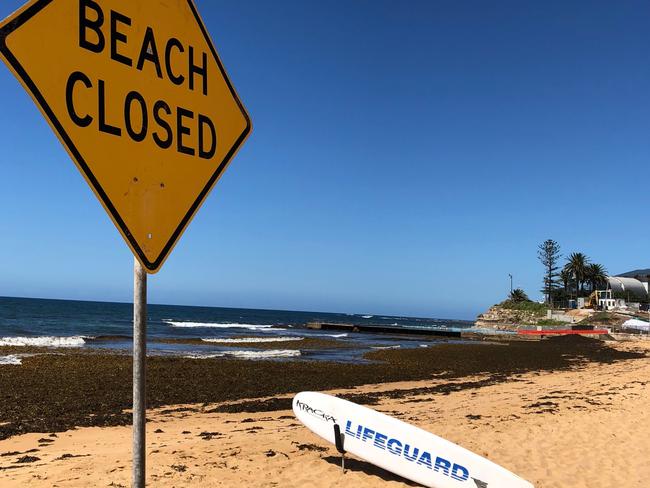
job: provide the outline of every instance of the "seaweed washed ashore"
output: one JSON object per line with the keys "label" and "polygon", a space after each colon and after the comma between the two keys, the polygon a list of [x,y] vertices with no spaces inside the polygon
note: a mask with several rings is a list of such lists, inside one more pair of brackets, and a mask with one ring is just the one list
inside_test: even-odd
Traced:
{"label": "seaweed washed ashore", "polygon": [[[647,357],[643,353],[618,350],[603,342],[579,337],[559,337],[539,342],[441,344],[431,348],[373,351],[364,355],[370,361],[360,364],[317,361],[286,362],[246,361],[218,358],[200,360],[175,357],[153,357],[149,359],[147,372],[148,392],[147,404],[151,408],[184,404],[212,405],[224,412],[282,410],[290,407],[289,399],[258,400],[305,390],[323,390],[400,381],[443,379],[448,383],[436,387],[432,393],[446,394],[450,391],[481,387],[500,382],[516,380],[515,375],[533,371],[554,371],[575,368],[590,362],[606,363]],[[122,354],[82,353],[72,350],[54,350],[49,353],[23,357],[21,366],[1,366],[0,389],[3,393],[3,400],[0,404],[0,439],[29,432],[61,432],[75,427],[123,425],[131,424],[131,357]],[[353,398],[360,403],[371,404],[377,399],[368,394]],[[474,381],[470,378],[480,374],[489,376],[486,380]],[[12,353],[12,348],[0,348],[0,355]],[[232,403],[247,398],[245,402]]]}

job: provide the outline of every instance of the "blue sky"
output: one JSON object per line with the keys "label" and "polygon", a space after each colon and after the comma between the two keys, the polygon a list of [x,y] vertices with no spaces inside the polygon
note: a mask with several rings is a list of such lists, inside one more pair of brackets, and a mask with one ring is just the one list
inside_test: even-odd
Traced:
{"label": "blue sky", "polygon": [[[253,120],[254,132],[188,229],[161,272],[150,280],[150,302],[158,303],[398,314],[471,319],[486,306],[504,298],[509,288],[508,272],[514,274],[516,284],[538,299],[542,272],[535,249],[546,237],[559,241],[565,253],[581,250],[615,274],[648,265],[650,158],[650,3],[639,1],[381,1],[196,1],[224,63]],[[27,94],[4,66],[0,70],[0,144],[3,149],[0,159],[0,295],[129,301],[132,293],[131,253]],[[0,18],[9,15],[22,1],[4,0],[0,5]]]}

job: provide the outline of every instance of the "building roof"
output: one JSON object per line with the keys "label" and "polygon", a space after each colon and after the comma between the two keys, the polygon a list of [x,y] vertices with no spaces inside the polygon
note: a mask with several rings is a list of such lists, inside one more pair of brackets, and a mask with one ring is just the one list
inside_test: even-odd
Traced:
{"label": "building roof", "polygon": [[642,282],[634,278],[618,276],[614,277],[609,276],[607,279],[609,287],[613,292],[629,293],[638,297],[647,297],[647,292]]}

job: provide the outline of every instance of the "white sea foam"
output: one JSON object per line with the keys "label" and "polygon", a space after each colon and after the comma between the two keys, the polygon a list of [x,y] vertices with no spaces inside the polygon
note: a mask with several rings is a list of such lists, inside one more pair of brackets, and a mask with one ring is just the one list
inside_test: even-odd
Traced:
{"label": "white sea foam", "polygon": [[401,348],[401,346],[399,345],[396,345],[392,346],[371,346],[372,349],[380,350],[397,349]]}
{"label": "white sea foam", "polygon": [[280,358],[297,357],[301,355],[300,350],[271,350],[263,351],[244,350],[240,351],[227,351],[209,354],[193,354],[185,356],[186,358],[197,359],[206,359],[222,357],[227,357],[241,359],[269,359]]}
{"label": "white sea foam", "polygon": [[346,333],[343,333],[339,334],[310,334],[310,337],[324,337],[341,338],[346,337],[349,335]]}
{"label": "white sea foam", "polygon": [[363,315],[362,318],[367,319],[373,318],[375,316],[371,315]]}
{"label": "white sea foam", "polygon": [[47,336],[42,336],[40,337],[4,337],[0,338],[0,346],[13,346],[22,347],[26,346],[45,347],[82,347],[85,343],[84,337],[80,336],[63,337]]}
{"label": "white sea foam", "polygon": [[7,356],[0,356],[0,365],[21,365],[23,360],[19,357],[15,355],[9,355]]}
{"label": "white sea foam", "polygon": [[[224,329],[235,328],[240,328],[250,330],[256,330],[269,329],[275,327],[272,325],[261,325],[237,323],[215,323],[193,322],[184,322],[168,320],[163,321],[173,327],[180,328],[220,328]],[[285,330],[283,329],[273,329],[276,330]]]}
{"label": "white sea foam", "polygon": [[227,339],[207,338],[203,338],[202,341],[210,343],[228,344],[231,343],[264,343],[281,342],[285,342],[302,341],[305,337],[252,337],[248,338],[235,338]]}
{"label": "white sea foam", "polygon": [[302,356],[300,350],[270,350],[268,351],[232,351],[229,355],[240,358],[256,359],[269,358],[294,357]]}

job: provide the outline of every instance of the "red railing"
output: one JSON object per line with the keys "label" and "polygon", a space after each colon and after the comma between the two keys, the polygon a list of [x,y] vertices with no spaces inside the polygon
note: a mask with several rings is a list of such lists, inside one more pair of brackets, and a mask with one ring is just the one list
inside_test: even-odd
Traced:
{"label": "red railing", "polygon": [[597,335],[608,334],[608,331],[603,329],[585,330],[563,329],[556,329],[534,330],[524,329],[526,330],[521,329],[517,331],[518,334],[529,335],[577,335],[581,334],[592,335]]}

